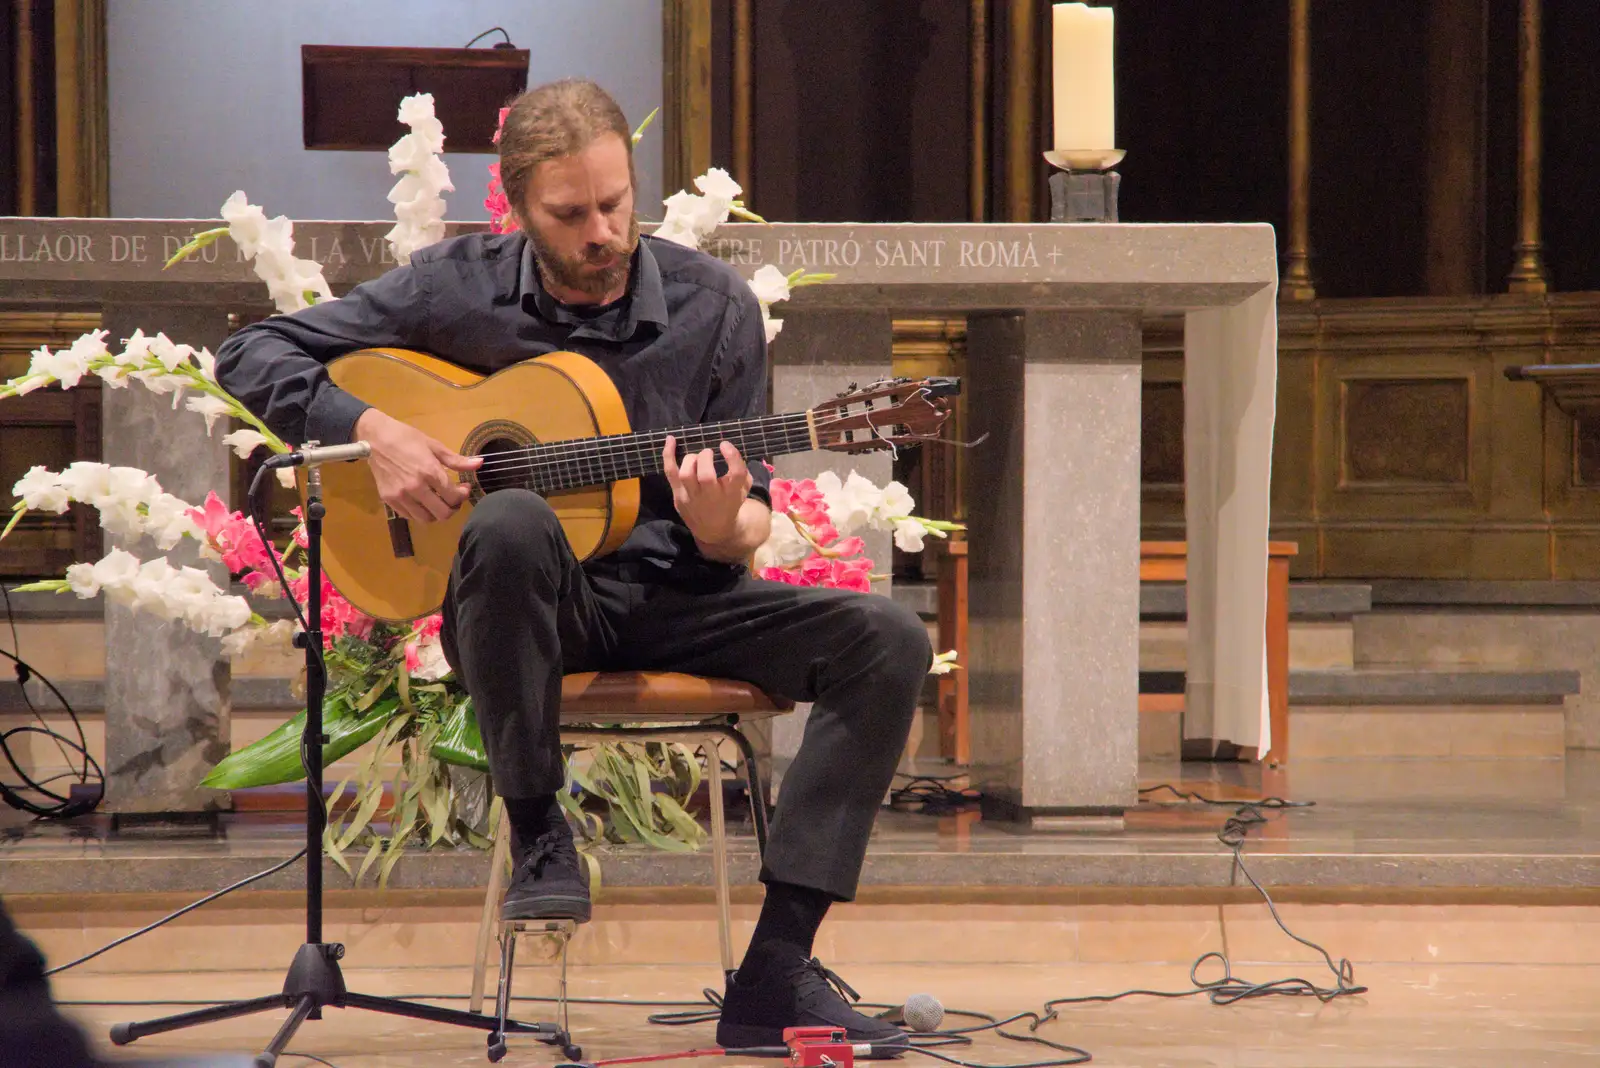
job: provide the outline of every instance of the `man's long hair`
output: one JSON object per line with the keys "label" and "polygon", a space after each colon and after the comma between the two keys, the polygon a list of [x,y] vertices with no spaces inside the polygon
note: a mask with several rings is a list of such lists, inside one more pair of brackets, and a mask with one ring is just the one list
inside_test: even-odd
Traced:
{"label": "man's long hair", "polygon": [[637,184],[634,166],[632,136],[626,117],[613,97],[593,81],[573,78],[548,83],[525,92],[513,102],[503,124],[499,144],[500,180],[519,223],[527,230],[523,209],[531,175],[539,163],[579,153],[604,133],[614,133],[620,137],[628,152],[630,180]]}

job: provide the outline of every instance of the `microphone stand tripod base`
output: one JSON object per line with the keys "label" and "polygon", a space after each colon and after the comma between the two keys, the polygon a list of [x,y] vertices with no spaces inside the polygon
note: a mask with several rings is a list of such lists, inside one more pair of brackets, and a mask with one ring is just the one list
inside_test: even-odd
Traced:
{"label": "microphone stand tripod base", "polygon": [[[322,791],[323,747],[329,740],[323,732],[322,706],[325,693],[322,656],[321,605],[321,541],[324,506],[318,469],[309,465],[306,481],[305,521],[307,536],[308,607],[304,617],[309,628],[295,635],[297,645],[305,650],[307,714],[302,750],[306,759],[306,941],[298,950],[279,993],[222,1004],[144,1022],[115,1024],[109,1032],[112,1043],[121,1047],[143,1037],[277,1009],[290,1009],[290,1014],[255,1063],[258,1068],[273,1068],[305,1020],[321,1020],[323,1008],[361,1009],[399,1017],[478,1029],[488,1033],[490,1048],[507,1033],[536,1035],[547,1044],[559,1046],[572,1061],[581,1056],[564,1028],[554,1023],[531,1023],[387,997],[348,992],[338,962],[345,955],[344,945],[322,942],[323,836],[325,813]],[[247,495],[252,517],[259,517],[258,491],[267,468],[261,467]]]}

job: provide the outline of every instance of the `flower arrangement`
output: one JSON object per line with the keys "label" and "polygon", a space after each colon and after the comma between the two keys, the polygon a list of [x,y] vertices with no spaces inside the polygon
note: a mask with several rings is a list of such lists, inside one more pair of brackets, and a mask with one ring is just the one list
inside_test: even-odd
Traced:
{"label": "flower arrangement", "polygon": [[[489,796],[486,758],[469,697],[443,658],[438,613],[405,627],[380,623],[354,609],[324,577],[320,594],[328,683],[324,705],[324,766],[370,745],[354,773],[334,789],[324,844],[330,856],[357,880],[375,865],[381,885],[409,843],[489,846],[500,803]],[[123,542],[98,561],[73,564],[63,576],[17,588],[105,597],[217,638],[221,656],[238,658],[258,640],[285,641],[298,627],[293,621],[268,622],[245,597],[223,590],[203,568],[173,567],[163,555],[142,561],[136,551],[147,539],[164,553],[191,539],[203,558],[221,563],[257,600],[291,598],[303,614],[309,600],[303,521],[283,552],[262,537],[258,525],[211,493],[197,506],[166,493],[146,471],[98,463],[75,463],[59,473],[34,466],[12,488],[18,500],[1,540],[29,510],[62,513],[75,501],[98,509],[103,528]],[[881,488],[853,472],[847,479],[772,480],[773,536],[757,551],[757,573],[768,580],[869,591],[874,577],[859,529],[892,530],[897,545],[910,552],[958,526],[915,517],[910,493],[897,482]],[[583,755],[568,750],[569,783],[559,800],[578,825],[592,880],[600,872],[591,849],[602,841],[642,843],[665,850],[697,849],[706,834],[686,808],[700,784],[700,766],[685,745],[624,743],[600,746]],[[92,374],[114,389],[136,382],[205,419],[208,435],[222,417],[243,424],[221,439],[243,459],[262,448],[281,454],[291,448],[215,382],[213,354],[137,330],[116,353],[97,329],[62,350],[38,349],[23,376],[0,384],[0,399],[52,385],[71,389]],[[397,263],[444,235],[442,191],[454,190],[441,154],[445,137],[428,94],[403,100],[397,117],[411,129],[389,152],[390,172],[402,175],[388,194],[398,221],[386,236]],[[223,226],[197,234],[168,265],[228,235],[251,262],[280,313],[289,314],[332,296],[319,264],[294,256],[293,223],[282,215],[270,219],[239,190],[221,206]],[[209,788],[238,789],[301,780],[303,711],[263,738],[226,756],[203,781]],[[696,247],[732,214],[762,222],[739,202],[740,188],[724,171],[714,169],[695,181],[699,194],[680,192],[669,199],[657,236]],[[832,276],[783,273],[768,265],[752,279],[770,341],[782,327],[767,312],[796,286],[825,281]],[[485,201],[496,233],[516,228],[494,164]],[[954,654],[936,656],[934,672],[949,671]],[[355,872],[346,853],[361,846],[366,850]],[[392,782],[391,805],[380,811],[388,783]]]}

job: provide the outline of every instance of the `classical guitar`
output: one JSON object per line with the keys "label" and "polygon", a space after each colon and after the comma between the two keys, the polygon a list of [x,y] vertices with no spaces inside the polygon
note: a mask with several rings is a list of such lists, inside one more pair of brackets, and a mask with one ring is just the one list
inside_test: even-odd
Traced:
{"label": "classical guitar", "polygon": [[447,520],[414,524],[397,516],[381,501],[366,463],[329,464],[321,468],[324,502],[323,566],[331,583],[356,609],[385,622],[409,621],[440,608],[462,525],[483,494],[514,486],[531,489],[549,500],[579,560],[606,554],[623,544],[638,516],[640,476],[660,472],[666,435],[675,435],[679,457],[730,440],[748,460],[818,450],[856,453],[908,445],[937,437],[960,386],[955,378],[891,379],[851,389],[807,411],[633,433],[616,387],[598,364],[574,352],[554,353],[483,376],[422,353],[384,347],[353,352],[329,362],[330,379],[346,391],[426,433],[464,456],[484,455],[478,470],[457,476],[471,485],[469,501]]}

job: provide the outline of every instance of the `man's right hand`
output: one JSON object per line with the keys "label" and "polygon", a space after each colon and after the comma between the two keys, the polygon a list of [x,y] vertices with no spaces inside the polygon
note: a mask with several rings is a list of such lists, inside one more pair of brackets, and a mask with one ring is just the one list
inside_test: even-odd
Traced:
{"label": "man's right hand", "polygon": [[478,469],[482,457],[463,457],[417,429],[392,418],[375,408],[368,408],[355,423],[353,439],[368,442],[372,448],[368,460],[380,497],[397,515],[412,521],[425,522],[444,519],[453,514],[468,497],[471,488],[452,477],[452,472],[468,472]]}

